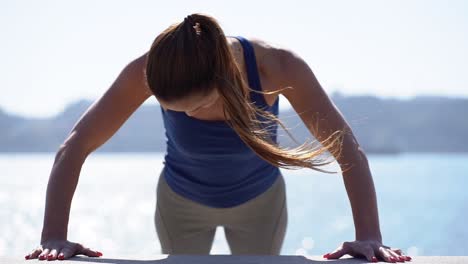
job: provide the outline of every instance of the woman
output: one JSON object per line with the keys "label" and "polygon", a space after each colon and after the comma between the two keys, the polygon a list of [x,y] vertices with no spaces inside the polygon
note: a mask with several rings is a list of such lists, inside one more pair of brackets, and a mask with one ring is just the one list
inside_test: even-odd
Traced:
{"label": "woman", "polygon": [[[209,254],[217,226],[224,226],[227,241],[233,254],[279,254],[287,226],[287,213],[284,180],[278,168],[310,168],[320,170],[319,166],[328,163],[318,157],[328,150],[341,165],[347,191],[352,206],[357,241],[343,243],[337,250],[323,257],[335,259],[347,254],[373,261],[380,259],[390,262],[411,260],[400,251],[383,245],[379,227],[376,196],[366,157],[356,141],[349,127],[323,90],[310,69],[302,59],[290,51],[273,47],[261,41],[249,41],[241,37],[226,37],[217,22],[207,15],[193,14],[180,23],[173,25],[159,35],[148,52],[127,65],[106,93],[87,110],[74,127],[68,137],[58,150],[47,188],[45,215],[40,247],[27,255],[26,259],[66,259],[78,254],[97,257],[103,254],[67,240],[67,229],[70,206],[82,164],[88,155],[108,140],[146,99],[154,95],[160,104],[167,135],[167,150],[164,167],[158,182],[155,224],[164,254]],[[284,94],[313,134],[322,144],[322,148],[316,149],[303,145],[295,149],[282,149],[275,144],[279,94]]]}

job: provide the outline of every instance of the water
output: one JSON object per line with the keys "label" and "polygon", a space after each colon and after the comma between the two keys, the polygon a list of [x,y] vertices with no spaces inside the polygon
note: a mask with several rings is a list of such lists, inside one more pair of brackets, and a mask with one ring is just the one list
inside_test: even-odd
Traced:
{"label": "water", "polygon": [[[407,154],[398,156],[386,155],[368,156],[378,195],[380,221],[384,244],[402,249],[412,255],[468,255],[468,230],[466,223],[468,212],[468,194],[466,190],[468,179],[468,154],[451,155],[433,154]],[[69,239],[101,251],[107,255],[130,255],[149,256],[161,253],[153,222],[153,216],[156,199],[155,188],[162,165],[162,154],[135,153],[131,154],[102,154],[94,153],[87,160],[82,169],[79,184],[73,200],[69,228]],[[354,240],[354,230],[351,211],[340,173],[330,175],[303,169],[296,171],[283,171],[286,180],[289,221],[282,254],[295,255],[320,255],[335,249],[341,242]],[[0,255],[24,255],[38,245],[42,226],[46,186],[54,158],[54,154],[0,154]],[[218,228],[211,254],[230,254],[222,231]]]}

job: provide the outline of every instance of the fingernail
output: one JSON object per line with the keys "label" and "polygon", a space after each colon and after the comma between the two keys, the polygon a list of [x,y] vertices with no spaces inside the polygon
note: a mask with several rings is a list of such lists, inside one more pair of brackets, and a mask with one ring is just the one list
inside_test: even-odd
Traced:
{"label": "fingernail", "polygon": [[103,254],[101,252],[97,251],[97,253],[99,257],[103,256]]}
{"label": "fingernail", "polygon": [[399,258],[400,262],[405,262],[406,258],[402,256],[397,257]]}
{"label": "fingernail", "polygon": [[376,257],[372,257],[372,262],[378,262],[377,258]]}
{"label": "fingernail", "polygon": [[406,256],[406,260],[409,261],[413,260],[412,259],[410,256]]}
{"label": "fingernail", "polygon": [[39,258],[41,260],[45,260],[45,256],[44,255],[40,255]]}
{"label": "fingernail", "polygon": [[59,261],[60,260],[64,260],[64,254],[63,256],[62,254],[58,256]]}
{"label": "fingernail", "polygon": [[395,257],[390,257],[390,259],[392,262],[396,262],[397,261]]}
{"label": "fingernail", "polygon": [[29,259],[29,255],[26,255],[25,258],[27,261]]}

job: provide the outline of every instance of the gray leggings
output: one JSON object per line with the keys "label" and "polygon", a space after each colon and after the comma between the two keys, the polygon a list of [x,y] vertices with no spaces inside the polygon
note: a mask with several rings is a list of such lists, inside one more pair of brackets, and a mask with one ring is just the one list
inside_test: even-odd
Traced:
{"label": "gray leggings", "polygon": [[220,226],[224,227],[224,233],[232,254],[255,255],[279,255],[286,231],[287,221],[287,210],[284,177],[280,174],[276,181],[268,190],[256,197],[240,205],[228,208],[214,208],[193,201],[183,197],[173,191],[167,184],[161,173],[157,188],[157,204],[154,217],[156,229],[161,244],[162,254],[209,254],[213,243],[216,228]]}

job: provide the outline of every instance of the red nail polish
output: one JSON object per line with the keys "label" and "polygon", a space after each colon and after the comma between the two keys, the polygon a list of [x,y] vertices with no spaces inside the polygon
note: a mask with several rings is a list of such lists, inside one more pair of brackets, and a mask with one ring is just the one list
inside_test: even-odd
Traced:
{"label": "red nail polish", "polygon": [[101,252],[97,251],[97,253],[99,257],[103,256],[103,254]]}
{"label": "red nail polish", "polygon": [[59,255],[58,258],[60,260],[64,260],[64,255]]}
{"label": "red nail polish", "polygon": [[39,258],[41,260],[45,260],[45,256],[44,255],[40,255]]}
{"label": "red nail polish", "polygon": [[378,262],[377,258],[376,257],[372,257],[372,262]]}
{"label": "red nail polish", "polygon": [[406,256],[406,260],[409,261],[413,260],[412,259],[410,256]]}
{"label": "red nail polish", "polygon": [[26,255],[25,258],[27,261],[29,259],[29,255]]}

